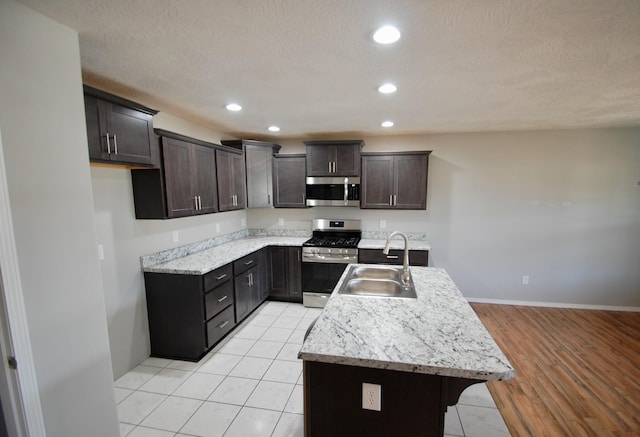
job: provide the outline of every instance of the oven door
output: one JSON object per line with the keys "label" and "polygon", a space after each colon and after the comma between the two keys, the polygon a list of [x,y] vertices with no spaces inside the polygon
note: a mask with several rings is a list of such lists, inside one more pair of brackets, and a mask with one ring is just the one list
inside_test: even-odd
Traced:
{"label": "oven door", "polygon": [[309,292],[331,294],[338,282],[348,264],[340,263],[310,262],[303,262],[301,267],[302,269],[302,293]]}

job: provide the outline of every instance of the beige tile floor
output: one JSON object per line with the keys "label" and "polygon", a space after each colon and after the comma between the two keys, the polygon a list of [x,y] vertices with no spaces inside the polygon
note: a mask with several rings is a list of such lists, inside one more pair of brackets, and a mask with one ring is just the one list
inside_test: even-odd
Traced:
{"label": "beige tile floor", "polygon": [[[276,302],[266,302],[225,340],[197,363],[155,358],[150,358],[114,382],[122,437],[184,437],[188,436],[211,437],[303,437],[302,362],[297,357],[307,327],[320,313],[320,309],[308,309],[299,304]],[[510,435],[485,384],[476,384],[465,390],[456,406],[450,407],[446,415],[445,435],[467,437],[501,437]]]}

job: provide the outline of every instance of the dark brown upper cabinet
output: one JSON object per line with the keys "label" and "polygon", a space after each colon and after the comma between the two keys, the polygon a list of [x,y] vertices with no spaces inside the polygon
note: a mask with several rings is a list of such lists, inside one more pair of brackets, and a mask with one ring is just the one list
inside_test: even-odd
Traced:
{"label": "dark brown upper cabinet", "polygon": [[212,144],[167,132],[156,131],[161,134],[159,147],[161,151],[160,167],[152,169],[135,169],[131,171],[136,219],[165,219],[218,212],[216,165],[216,150]]}
{"label": "dark brown upper cabinet", "polygon": [[431,151],[423,152],[375,153],[362,153],[361,209],[426,209],[427,182],[428,170],[428,159]]}
{"label": "dark brown upper cabinet", "polygon": [[281,146],[273,143],[251,140],[223,140],[222,145],[233,147],[244,150],[246,172],[247,194],[247,208],[272,208],[274,203],[273,188],[273,155],[279,151]]}
{"label": "dark brown upper cabinet", "polygon": [[170,138],[162,137],[162,145],[167,201],[167,214],[169,218],[217,212],[218,201],[217,203],[215,149]]}
{"label": "dark brown upper cabinet", "polygon": [[155,165],[157,160],[154,148],[155,137],[153,131],[152,117],[158,112],[136,103],[107,93],[85,85],[84,90],[85,112],[90,161],[103,163],[133,165]]}
{"label": "dark brown upper cabinet", "polygon": [[364,144],[363,140],[328,140],[326,141],[304,141],[306,148],[306,176],[312,177],[319,176],[339,176],[360,177],[360,163],[361,149]]}
{"label": "dark brown upper cabinet", "polygon": [[306,162],[304,154],[297,154],[293,155],[275,155],[273,159],[273,177],[274,207],[279,208],[307,208],[305,196],[306,191],[305,180],[305,168]]}
{"label": "dark brown upper cabinet", "polygon": [[227,211],[244,209],[246,205],[245,170],[244,157],[242,151],[228,150],[222,150],[218,149],[216,152],[216,164],[218,179],[218,199],[219,211]]}

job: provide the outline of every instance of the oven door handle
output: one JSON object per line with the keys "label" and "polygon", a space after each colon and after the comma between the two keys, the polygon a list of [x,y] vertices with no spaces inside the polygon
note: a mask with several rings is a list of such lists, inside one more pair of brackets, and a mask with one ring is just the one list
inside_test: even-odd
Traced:
{"label": "oven door handle", "polygon": [[357,256],[349,255],[330,256],[318,255],[307,256],[303,253],[302,262],[313,263],[340,263],[344,264],[353,263],[357,262]]}

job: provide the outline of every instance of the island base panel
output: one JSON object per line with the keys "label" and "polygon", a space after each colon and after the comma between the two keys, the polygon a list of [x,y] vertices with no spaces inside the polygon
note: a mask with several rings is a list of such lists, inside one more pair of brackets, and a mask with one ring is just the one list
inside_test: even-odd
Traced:
{"label": "island base panel", "polygon": [[[444,418],[446,410],[447,384],[446,378],[441,376],[324,363],[308,361],[304,361],[304,405],[305,437],[376,436],[442,436],[444,431]],[[381,388],[381,411],[366,410],[362,408],[362,383],[380,384]]]}

